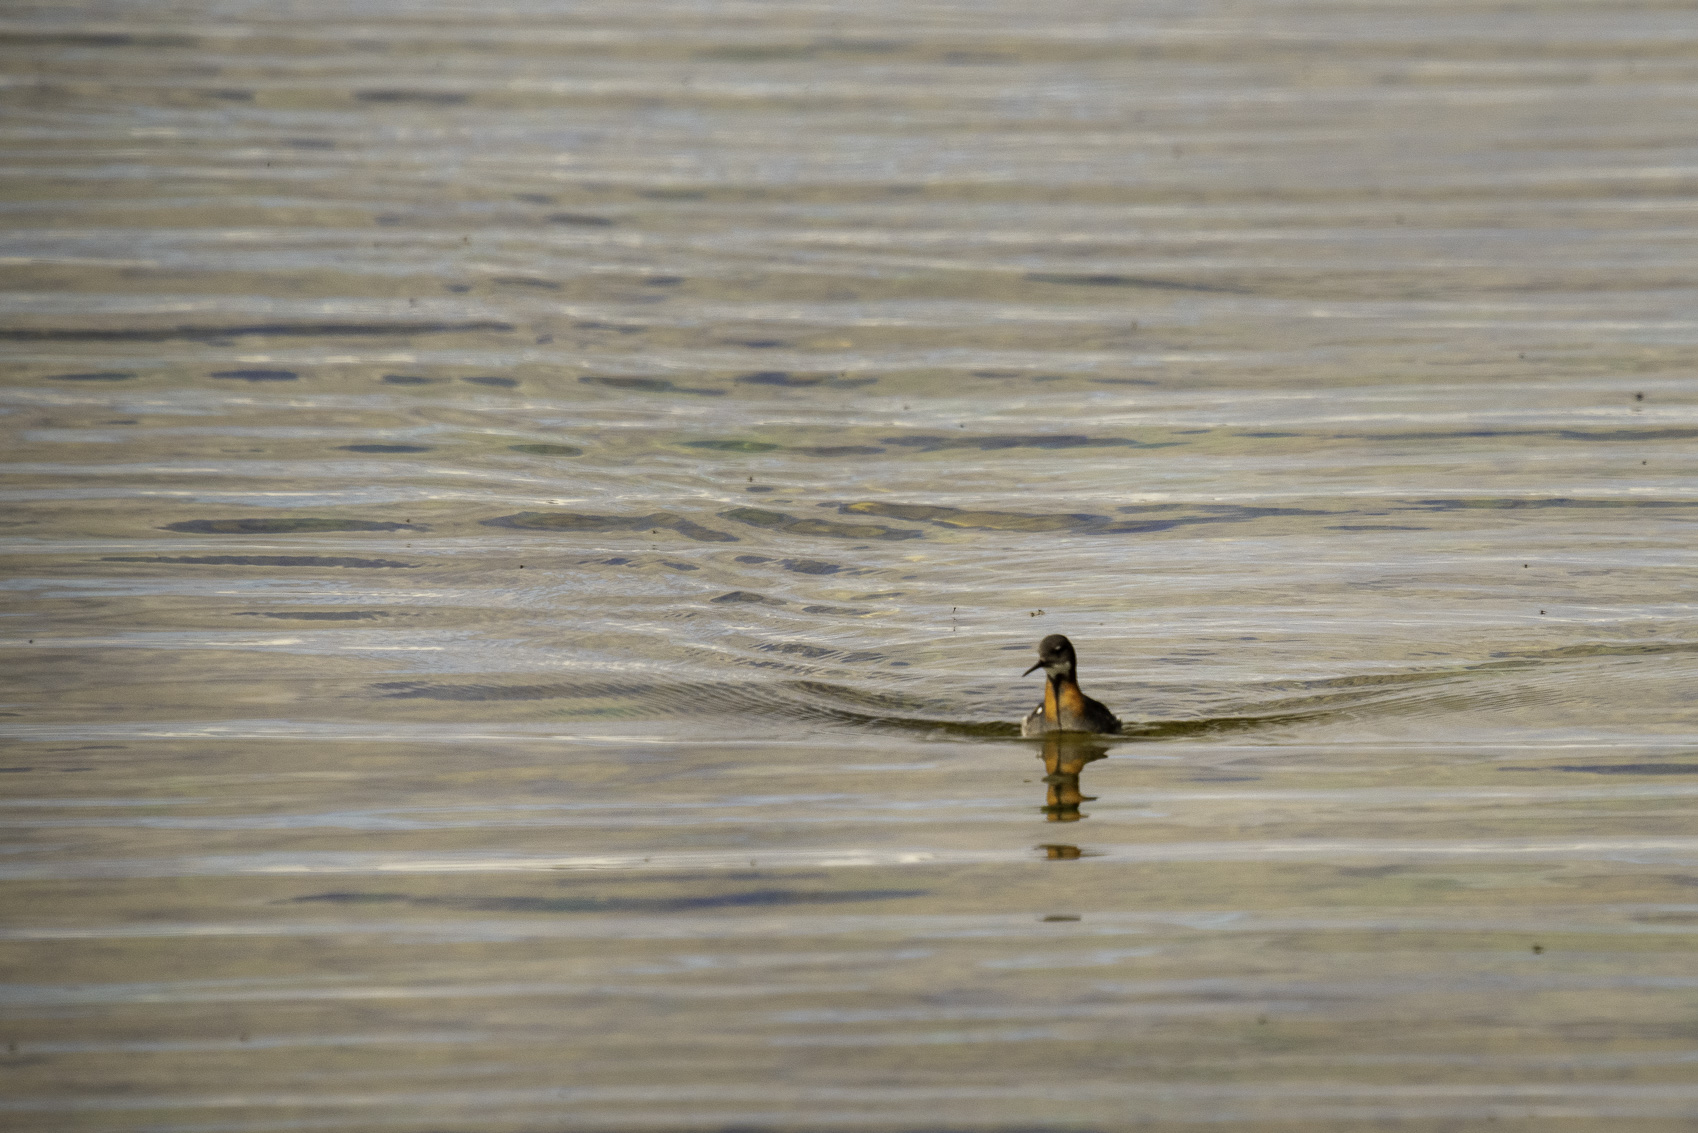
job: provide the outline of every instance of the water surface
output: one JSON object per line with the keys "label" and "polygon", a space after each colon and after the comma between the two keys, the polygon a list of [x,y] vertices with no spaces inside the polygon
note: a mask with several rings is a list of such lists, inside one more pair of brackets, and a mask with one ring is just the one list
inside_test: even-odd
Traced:
{"label": "water surface", "polygon": [[[13,5],[0,23],[0,313],[4,611],[1,1113],[37,1130],[1080,1129],[1689,1129],[1698,1114],[1698,901],[1697,296],[1698,42],[1683,4],[1057,3],[225,3]],[[1086,687],[1128,722],[1120,738],[1020,741],[1036,639],[1056,631],[1077,642]]]}

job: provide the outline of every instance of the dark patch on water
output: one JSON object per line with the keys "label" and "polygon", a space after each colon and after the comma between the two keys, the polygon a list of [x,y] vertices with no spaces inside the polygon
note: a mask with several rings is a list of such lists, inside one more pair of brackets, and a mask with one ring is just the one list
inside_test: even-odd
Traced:
{"label": "dark patch on water", "polygon": [[1555,765],[1544,767],[1503,767],[1498,770],[1512,772],[1532,772],[1551,771],[1581,773],[1660,776],[1690,774],[1698,774],[1698,763],[1628,763],[1620,764]]}
{"label": "dark patch on water", "polygon": [[483,331],[514,331],[513,324],[493,321],[470,321],[458,323],[434,322],[398,323],[376,323],[250,324],[221,327],[192,325],[158,328],[0,328],[0,341],[115,341],[160,342],[176,340],[202,341],[252,336],[335,337],[358,336],[396,336]]}
{"label": "dark patch on water", "polygon": [[855,616],[860,616],[872,613],[872,610],[863,608],[843,607],[824,605],[810,605],[803,608],[803,613],[832,615]]}
{"label": "dark patch on water", "polygon": [[723,396],[727,391],[706,387],[680,387],[668,379],[630,376],[610,376],[588,375],[579,378],[581,383],[601,386],[614,389],[644,392],[669,393],[682,393],[703,396]]}
{"label": "dark patch on water", "polygon": [[136,374],[129,372],[104,371],[98,372],[48,375],[46,380],[69,381],[96,381],[105,382],[129,380],[135,378]]}
{"label": "dark patch on water", "polygon": [[665,560],[661,560],[661,565],[674,570],[684,572],[696,571],[700,568],[696,565]]}
{"label": "dark patch on water", "polygon": [[788,604],[780,600],[769,598],[754,592],[742,591],[733,591],[718,596],[709,600],[714,603],[743,603],[777,605],[783,605]]}
{"label": "dark patch on water", "polygon": [[399,454],[427,452],[432,450],[430,446],[407,444],[357,444],[355,445],[338,446],[338,450],[369,454]]}
{"label": "dark patch on water", "polygon": [[383,103],[416,103],[439,106],[465,104],[471,96],[462,92],[409,89],[383,88],[356,91],[353,96],[360,101]]}
{"label": "dark patch on water", "polygon": [[857,388],[875,384],[878,379],[873,377],[849,378],[836,373],[820,374],[800,374],[784,371],[763,371],[746,374],[734,380],[740,383],[788,388],[809,388],[819,386],[834,388]]}
{"label": "dark patch on water", "polygon": [[526,454],[574,457],[583,455],[583,450],[574,446],[555,444],[537,443],[531,444],[508,445],[509,450]]}
{"label": "dark patch on water", "polygon": [[756,555],[740,555],[735,557],[734,561],[749,564],[761,564],[774,561],[771,557]]}
{"label": "dark patch on water", "polygon": [[427,531],[427,527],[405,523],[308,517],[296,518],[251,518],[185,521],[164,525],[162,529],[186,533],[209,534],[282,534],[328,532],[376,531],[384,532],[403,531]]}
{"label": "dark patch on water", "polygon": [[888,54],[903,50],[907,45],[904,41],[894,40],[868,40],[827,37],[816,42],[815,46],[822,51],[849,54]]}
{"label": "dark patch on water", "polygon": [[664,897],[578,897],[550,898],[525,896],[419,897],[399,893],[336,891],[287,899],[290,903],[317,902],[359,905],[393,903],[481,912],[528,913],[677,913],[709,909],[834,904],[912,898],[929,894],[927,889],[875,889],[812,891],[769,888],[730,893]]}
{"label": "dark patch on water", "polygon": [[1072,530],[1113,523],[1109,517],[1079,513],[1050,515],[965,509],[940,506],[899,504],[876,502],[857,502],[839,506],[839,511],[846,514],[863,514],[933,523],[948,527],[1035,532],[1039,531]]}
{"label": "dark patch on water", "polygon": [[555,281],[533,277],[510,276],[494,277],[491,282],[499,285],[528,287],[552,290],[560,290],[563,285]]}
{"label": "dark patch on water", "polygon": [[497,376],[471,376],[459,378],[461,382],[492,388],[515,388],[520,384],[518,380],[513,378]]}
{"label": "dark patch on water", "polygon": [[735,508],[719,513],[720,517],[767,529],[778,530],[791,534],[857,539],[902,540],[923,537],[923,532],[911,529],[900,529],[871,524],[847,524],[812,518],[800,518],[781,513],[752,508]]}
{"label": "dark patch on water", "polygon": [[1034,282],[1087,286],[1104,286],[1177,290],[1218,293],[1245,294],[1250,293],[1244,288],[1105,273],[1058,273],[1037,272],[1025,274],[1025,279]]}
{"label": "dark patch on water", "polygon": [[1420,526],[1380,524],[1357,524],[1355,525],[1332,525],[1325,528],[1326,530],[1335,531],[1357,532],[1362,531],[1428,531],[1432,528]]}
{"label": "dark patch on water", "polygon": [[1562,497],[1538,498],[1504,498],[1478,497],[1474,498],[1426,499],[1413,501],[1397,510],[1455,511],[1472,510],[1608,509],[1665,509],[1698,507],[1698,501],[1633,499],[1581,499]]}
{"label": "dark patch on water", "polygon": [[321,902],[341,904],[378,904],[411,901],[416,899],[405,894],[386,892],[360,892],[334,891],[285,899],[272,903],[290,903]]}
{"label": "dark patch on water", "polygon": [[743,375],[734,380],[740,383],[796,388],[805,388],[819,385],[829,380],[830,375],[798,375],[783,371],[762,371]]}
{"label": "dark patch on water", "polygon": [[673,513],[661,512],[635,516],[596,515],[565,512],[523,512],[481,521],[481,525],[529,530],[563,532],[657,531],[662,529],[671,530],[697,541],[725,542],[738,541],[737,537],[724,532],[706,528]]}
{"label": "dark patch on water", "polygon": [[[683,446],[724,452],[747,453],[761,453],[780,450],[818,457],[833,457],[881,454],[887,450],[881,447],[862,445],[818,446],[785,446],[774,443],[740,439],[712,439],[698,441],[682,442]],[[771,487],[760,486],[746,490],[755,491],[772,491]]]}
{"label": "dark patch on water", "polygon": [[549,223],[573,226],[592,227],[606,227],[615,225],[615,221],[610,218],[589,214],[561,212],[548,215],[545,220]]}
{"label": "dark patch on water", "polygon": [[818,659],[830,656],[837,652],[833,649],[793,642],[778,644],[768,643],[757,646],[761,651],[800,656],[810,659]]}
{"label": "dark patch on water", "polygon": [[1541,436],[1569,440],[1596,442],[1680,440],[1698,439],[1698,428],[1669,427],[1665,428],[1631,428],[1607,430],[1585,429],[1486,429],[1443,432],[1337,434],[1338,439],[1356,439],[1398,441],[1407,440],[1443,440],[1469,438],[1493,438],[1527,436]]}
{"label": "dark patch on water", "polygon": [[785,559],[781,564],[785,570],[800,573],[815,575],[828,575],[837,573],[845,568],[838,564],[808,559]]}
{"label": "dark patch on water", "polygon": [[802,45],[770,45],[750,44],[708,48],[699,50],[694,53],[697,58],[749,63],[786,60],[804,60],[814,57],[815,51],[814,47]]}
{"label": "dark patch on water", "polygon": [[684,446],[715,451],[746,453],[762,453],[780,449],[782,446],[774,443],[745,440],[723,440],[722,439],[682,442]]}
{"label": "dark patch on water", "polygon": [[[1030,532],[1067,531],[1084,534],[1138,534],[1162,531],[1188,525],[1240,521],[1277,515],[1319,515],[1332,514],[1299,509],[1245,508],[1228,505],[1203,507],[1197,510],[1214,513],[1202,515],[1182,515],[1150,520],[1126,520],[1086,513],[1024,513],[939,506],[862,501],[839,506],[839,511],[848,514],[869,514],[929,523],[960,529]],[[1123,512],[1173,511],[1177,505],[1122,507]]]}
{"label": "dark patch on water", "polygon": [[19,30],[0,33],[0,45],[25,47],[34,46],[54,46],[90,48],[132,46],[163,48],[192,48],[200,46],[200,38],[176,34],[144,34],[61,31],[41,32]]}
{"label": "dark patch on water", "polygon": [[880,438],[880,443],[928,452],[950,449],[972,449],[991,451],[1014,448],[1029,448],[1052,450],[1092,447],[1158,448],[1171,446],[1180,442],[1141,442],[1125,438],[1094,438],[1083,435],[1019,435],[955,436],[922,434]]}
{"label": "dark patch on water", "polygon": [[213,378],[243,380],[251,382],[268,381],[293,381],[298,379],[298,374],[293,371],[278,369],[238,369],[214,372],[209,375]]}
{"label": "dark patch on water", "polygon": [[433,378],[424,376],[395,374],[385,374],[380,379],[383,383],[401,385],[414,385],[433,384],[442,382],[447,379]]}
{"label": "dark patch on water", "polygon": [[146,556],[105,556],[100,561],[109,562],[164,563],[202,565],[223,565],[277,567],[403,568],[415,569],[417,564],[387,560],[346,557],[259,555],[211,555],[207,556],[150,557]]}
{"label": "dark patch on water", "polygon": [[[1329,516],[1338,514],[1328,510],[1316,509],[1230,505],[1197,505],[1197,510],[1224,518],[1233,519],[1251,519],[1271,517],[1304,516]],[[1131,508],[1116,509],[1125,512],[1134,510]]]}
{"label": "dark patch on water", "polygon": [[238,613],[234,616],[257,616],[275,619],[313,621],[345,621],[366,620],[390,617],[390,613],[382,611],[314,611],[292,612],[266,612],[244,611]]}
{"label": "dark patch on water", "polygon": [[[993,66],[1013,63],[1018,61],[1019,57],[1011,53],[959,50],[942,52],[941,59],[947,64],[957,66]],[[1021,1130],[1020,1133],[1037,1133],[1032,1130]],[[950,1133],[950,1131],[939,1130],[934,1133]]]}

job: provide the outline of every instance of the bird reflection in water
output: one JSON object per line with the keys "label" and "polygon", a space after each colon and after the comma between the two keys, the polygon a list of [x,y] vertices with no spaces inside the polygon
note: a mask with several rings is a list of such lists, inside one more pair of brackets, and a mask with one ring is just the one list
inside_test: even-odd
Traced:
{"label": "bird reflection in water", "polygon": [[1092,735],[1076,733],[1050,733],[1044,736],[1041,754],[1045,767],[1046,800],[1042,810],[1049,822],[1075,822],[1086,816],[1080,813],[1080,804],[1096,797],[1082,795],[1079,775],[1086,764],[1105,757],[1109,746]]}

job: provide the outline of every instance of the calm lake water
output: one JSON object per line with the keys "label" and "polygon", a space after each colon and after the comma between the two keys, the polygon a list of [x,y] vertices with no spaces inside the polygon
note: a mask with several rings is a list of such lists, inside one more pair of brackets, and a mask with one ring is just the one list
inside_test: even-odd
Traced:
{"label": "calm lake water", "polygon": [[[5,674],[0,765],[0,1116],[29,1131],[792,1129],[1692,1130],[1698,1103],[1698,30],[1689,3],[1300,0],[507,3],[192,0],[54,5],[19,2],[0,15],[0,425]],[[1128,721],[1123,737],[1049,744],[1017,738],[1042,682],[1019,675],[1049,632],[1078,644],[1085,688]]]}

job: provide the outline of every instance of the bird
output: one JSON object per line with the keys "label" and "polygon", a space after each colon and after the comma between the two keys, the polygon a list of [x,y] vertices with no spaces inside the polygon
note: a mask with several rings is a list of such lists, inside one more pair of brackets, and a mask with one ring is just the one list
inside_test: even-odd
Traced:
{"label": "bird", "polygon": [[1066,636],[1053,634],[1044,638],[1038,645],[1039,660],[1021,675],[1027,675],[1041,666],[1048,676],[1043,702],[1023,719],[1021,726],[1022,737],[1035,737],[1057,732],[1098,733],[1119,733],[1122,723],[1101,703],[1083,693],[1077,682],[1077,662],[1074,647]]}

